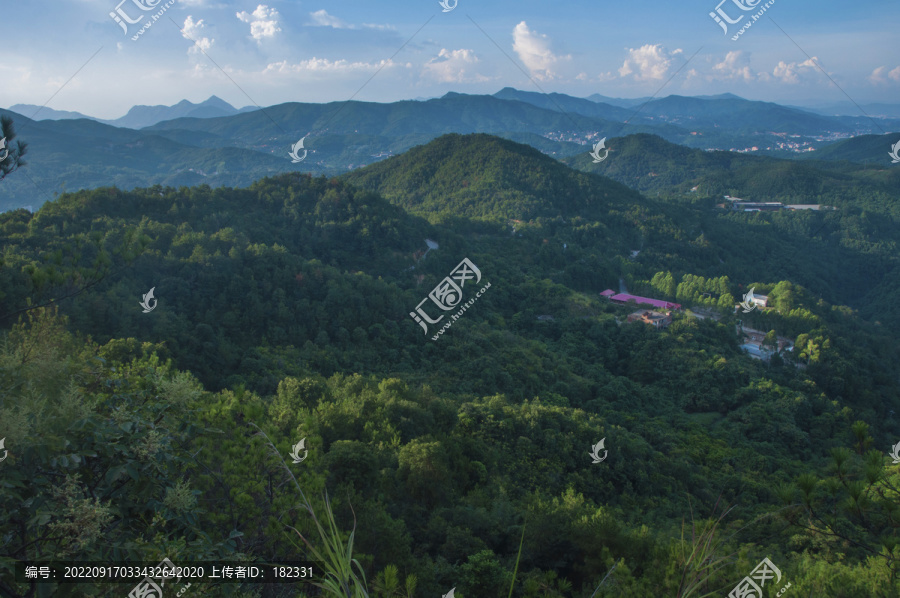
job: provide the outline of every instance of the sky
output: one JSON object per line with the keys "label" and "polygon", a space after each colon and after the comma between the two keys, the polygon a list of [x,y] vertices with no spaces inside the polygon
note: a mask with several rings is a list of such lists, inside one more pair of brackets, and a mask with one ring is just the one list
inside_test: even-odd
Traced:
{"label": "sky", "polygon": [[[505,87],[540,92],[560,92],[584,98],[594,93],[621,98],[731,93],[750,99],[809,106],[839,103],[900,103],[900,59],[895,25],[900,22],[900,3],[890,0],[860,2],[773,0],[756,22],[751,20],[769,0],[721,0],[536,1],[443,0],[453,9],[445,12],[437,0],[44,0],[40,1],[0,0],[4,39],[0,69],[0,106],[31,104],[111,119],[121,117],[134,105],[171,105],[185,99],[196,103],[215,95],[237,107],[354,100],[380,102],[441,96],[448,92],[491,94]],[[709,14],[717,10],[731,21],[724,30]],[[742,26],[753,23],[734,39]]]}

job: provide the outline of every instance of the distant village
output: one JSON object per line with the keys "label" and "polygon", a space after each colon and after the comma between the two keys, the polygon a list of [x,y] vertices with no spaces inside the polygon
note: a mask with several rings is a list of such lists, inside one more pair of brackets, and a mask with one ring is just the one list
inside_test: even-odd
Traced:
{"label": "distant village", "polygon": [[727,203],[717,204],[717,208],[728,209],[735,211],[751,212],[762,211],[777,211],[785,209],[792,210],[836,210],[837,208],[830,206],[826,206],[819,204],[791,204],[787,205],[780,202],[753,202],[727,195],[723,197]]}
{"label": "distant village", "polygon": [[[617,293],[610,288],[599,294],[612,302],[621,305],[648,305],[653,309],[640,309],[627,316],[627,323],[639,322],[650,325],[658,329],[668,327],[672,322],[672,312],[682,310],[682,305],[664,300],[643,297],[624,293]],[[745,327],[739,322],[737,332],[742,335],[742,341],[741,348],[752,358],[769,361],[774,354],[793,350],[793,340],[785,337],[777,337],[774,344],[765,344],[766,332]],[[764,295],[754,295],[747,300],[760,309],[768,309],[768,297]],[[736,312],[741,309],[741,305],[735,305]],[[553,319],[548,316],[544,316],[537,319]],[[710,315],[711,318],[716,319],[715,315]],[[702,318],[707,316],[697,315]]]}

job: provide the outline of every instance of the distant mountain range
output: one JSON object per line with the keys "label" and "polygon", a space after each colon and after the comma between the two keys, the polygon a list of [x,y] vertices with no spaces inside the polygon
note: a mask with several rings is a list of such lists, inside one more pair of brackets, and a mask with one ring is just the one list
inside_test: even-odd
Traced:
{"label": "distant mountain range", "polygon": [[798,109],[828,116],[844,115],[859,116],[869,116],[877,118],[900,118],[900,105],[879,103],[861,104],[858,105],[851,102],[842,102],[826,104],[812,102],[805,106],[791,106]]}
{"label": "distant mountain range", "polygon": [[149,126],[164,121],[182,117],[195,118],[211,118],[231,115],[259,109],[253,106],[237,109],[214,95],[205,101],[197,104],[184,100],[173,106],[166,106],[162,105],[150,106],[139,105],[132,107],[126,115],[117,119],[108,120],[92,117],[78,112],[60,111],[29,104],[17,104],[10,107],[9,111],[29,116],[35,120],[52,120],[87,119],[118,127],[137,129]]}
{"label": "distant mountain range", "polygon": [[[900,119],[830,117],[776,104],[746,100],[730,94],[697,98],[674,96],[650,100],[625,100],[641,104],[627,106],[598,101],[604,97],[578,98],[562,94],[541,94],[505,88],[492,95],[447,94],[440,98],[383,103],[335,102],[324,104],[288,103],[268,107],[236,109],[214,96],[199,105],[184,101],[174,106],[135,106],[122,118],[106,122],[88,118],[31,120],[20,113],[0,111],[13,117],[20,139],[29,143],[28,166],[4,180],[0,188],[0,211],[28,205],[37,207],[59,191],[114,186],[124,189],[154,185],[246,186],[264,176],[294,171],[335,176],[404,152],[448,133],[488,133],[527,145],[580,169],[595,168],[586,156],[591,144],[605,137],[612,156],[626,158],[620,163],[608,161],[601,167],[622,183],[646,191],[663,191],[663,180],[680,185],[696,185],[695,179],[709,171],[679,167],[672,177],[654,177],[651,173],[675,167],[647,169],[643,165],[675,152],[672,143],[684,150],[728,150],[772,157],[846,160],[889,167],[888,151],[896,136],[871,136],[857,142],[861,135],[900,130]],[[308,156],[302,163],[292,163],[287,154],[293,144],[304,137]],[[649,136],[667,142],[665,154],[656,154]],[[611,144],[611,140],[635,137],[639,140],[626,146]],[[26,114],[35,114],[36,107],[18,106]],[[734,153],[729,159],[744,163]],[[72,114],[49,111],[48,115]]]}

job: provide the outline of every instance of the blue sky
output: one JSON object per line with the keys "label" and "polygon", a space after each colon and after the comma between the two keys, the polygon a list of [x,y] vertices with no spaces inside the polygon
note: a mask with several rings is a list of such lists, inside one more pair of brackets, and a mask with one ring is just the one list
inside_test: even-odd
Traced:
{"label": "blue sky", "polygon": [[[382,102],[442,95],[448,91],[489,94],[507,86],[530,91],[560,92],[582,97],[596,93],[616,97],[642,97],[657,94],[703,95],[730,92],[751,99],[808,105],[848,101],[842,90],[858,103],[900,103],[900,55],[895,25],[900,22],[900,2],[876,0],[863,3],[777,1],[735,41],[730,38],[767,0],[726,0],[721,9],[731,18],[745,17],[725,35],[710,15],[720,0],[663,1],[657,0],[548,2],[532,0],[513,2],[458,1],[456,8],[444,14],[437,0],[360,1],[256,0],[125,0],[120,11],[137,22],[124,31],[109,15],[122,0],[0,0],[4,29],[4,55],[0,65],[0,106],[28,103],[105,118],[121,117],[134,104],[172,104],[184,99],[199,102],[214,94],[238,107],[284,103],[356,100]],[[134,41],[139,29],[170,1],[175,3]],[[814,58],[838,86],[817,68],[809,58]],[[752,8],[745,12],[735,4],[744,2]]]}

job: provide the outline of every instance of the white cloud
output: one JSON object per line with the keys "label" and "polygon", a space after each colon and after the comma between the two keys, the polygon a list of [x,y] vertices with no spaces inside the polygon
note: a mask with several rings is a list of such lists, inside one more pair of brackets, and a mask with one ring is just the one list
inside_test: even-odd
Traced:
{"label": "white cloud", "polygon": [[194,22],[192,16],[188,15],[184,22],[182,34],[184,38],[194,41],[194,45],[188,50],[188,53],[207,52],[214,43],[214,39],[202,36],[201,31],[205,26],[202,19]]}
{"label": "white cloud", "polygon": [[673,57],[683,52],[680,48],[669,53],[659,44],[651,45],[647,44],[637,49],[628,48],[628,56],[619,70],[620,77],[634,76],[635,80],[639,81],[662,80],[671,66]]}
{"label": "white cloud", "polygon": [[535,78],[541,80],[553,79],[559,77],[552,69],[557,63],[571,59],[570,55],[557,55],[552,52],[548,37],[543,34],[539,34],[528,27],[525,21],[521,21],[513,30],[513,49],[526,67]]}
{"label": "white cloud", "polygon": [[702,79],[700,72],[693,68],[691,68],[686,72],[685,77],[685,82],[689,82],[698,79]]}
{"label": "white cloud", "polygon": [[752,81],[757,78],[750,67],[749,55],[742,50],[737,51],[729,51],[723,61],[713,66],[713,72],[722,78],[729,79],[742,79],[746,81]]}
{"label": "white cloud", "polygon": [[251,37],[260,43],[266,38],[274,37],[275,33],[282,31],[280,30],[278,20],[280,16],[276,9],[260,4],[251,14],[244,11],[236,13],[237,18],[242,21],[251,25]]}
{"label": "white cloud", "polygon": [[900,82],[900,66],[899,66],[888,72],[886,67],[882,66],[877,68],[869,75],[868,80],[874,84],[884,84],[888,83],[888,78],[894,81]]}
{"label": "white cloud", "polygon": [[886,79],[884,75],[887,69],[883,66],[875,68],[872,73],[868,76],[868,80],[873,84],[886,83]]}
{"label": "white cloud", "polygon": [[441,83],[464,83],[485,82],[491,79],[474,71],[474,65],[480,61],[472,50],[466,49],[453,50],[441,49],[439,55],[424,65],[424,72]]}
{"label": "white cloud", "polygon": [[799,83],[801,76],[811,71],[817,70],[815,62],[818,58],[814,57],[812,59],[799,63],[794,62],[788,63],[780,61],[773,70],[773,76],[777,79],[784,83],[794,84]]}
{"label": "white cloud", "polygon": [[312,25],[317,26],[323,26],[337,28],[349,28],[350,26],[341,19],[327,13],[326,9],[322,9],[309,14],[312,19]]}

